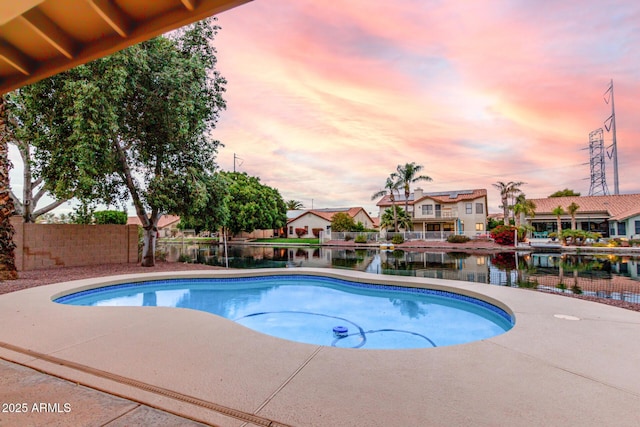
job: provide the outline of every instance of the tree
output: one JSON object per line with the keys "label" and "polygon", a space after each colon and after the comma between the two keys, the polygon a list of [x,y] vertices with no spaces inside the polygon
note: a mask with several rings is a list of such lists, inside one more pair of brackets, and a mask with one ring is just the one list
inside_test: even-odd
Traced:
{"label": "tree", "polygon": [[[25,223],[32,223],[41,215],[51,211],[69,200],[72,196],[72,191],[62,194],[55,195],[40,175],[32,145],[27,141],[44,137],[55,139],[62,139],[64,132],[68,137],[68,128],[57,126],[63,122],[66,113],[56,101],[56,97],[38,97],[41,93],[41,85],[30,85],[17,90],[8,95],[8,118],[10,126],[9,136],[10,142],[18,148],[23,164],[23,187],[22,202],[16,198],[17,209],[21,214]],[[38,204],[45,193],[56,200],[37,210]]]}
{"label": "tree", "polygon": [[301,201],[293,200],[287,200],[286,203],[287,210],[296,210],[303,209],[304,207],[302,202]]}
{"label": "tree", "polygon": [[535,215],[536,204],[531,200],[527,200],[525,194],[521,192],[516,198],[516,202],[513,207],[513,210],[515,218],[515,223],[516,227],[520,227],[521,223],[521,215],[527,216],[534,217]]}
{"label": "tree", "polygon": [[579,196],[580,196],[580,193],[578,193],[572,190],[568,189],[563,189],[565,190],[561,190],[557,191],[549,196],[551,198],[560,197]]}
{"label": "tree", "polygon": [[257,229],[278,229],[286,225],[286,205],[277,189],[261,184],[259,178],[250,176],[245,173],[233,172],[221,172],[220,174],[225,178],[228,184],[228,203],[229,217],[225,225],[233,234],[244,232],[251,232]]}
{"label": "tree", "polygon": [[373,200],[377,198],[386,196],[388,194],[392,206],[391,208],[393,217],[394,231],[396,232],[398,231],[397,208],[395,201],[395,194],[399,192],[400,184],[394,177],[393,173],[391,176],[387,178],[384,189],[377,192],[372,195],[371,199]]}
{"label": "tree", "polygon": [[346,232],[353,231],[356,227],[354,219],[345,212],[339,212],[334,214],[331,221],[331,230],[337,232]]}
{"label": "tree", "polygon": [[[411,219],[404,210],[400,207],[396,207],[395,214],[393,209],[389,208],[385,210],[381,217],[380,228],[388,228],[392,226],[398,227],[406,229],[411,226]],[[397,232],[398,228],[393,229]]]}
{"label": "tree", "polygon": [[506,183],[500,181],[492,185],[499,190],[501,199],[502,206],[504,214],[504,225],[509,225],[509,213],[511,209],[511,205],[509,203],[510,199],[514,197],[516,194],[521,192],[519,187],[525,183],[523,182],[515,182],[511,181]]}
{"label": "tree", "polygon": [[6,102],[4,97],[0,95],[0,280],[12,280],[18,278],[15,260],[13,237],[15,231],[10,221],[10,217],[14,214],[15,208],[11,197],[9,185],[9,171],[12,166],[8,156],[7,136],[8,134],[6,115]]}
{"label": "tree", "polygon": [[561,236],[562,228],[561,216],[565,214],[565,212],[561,205],[558,206],[552,210],[552,214],[556,216],[557,220],[557,230],[558,238],[562,237]]}
{"label": "tree", "polygon": [[567,212],[570,214],[571,218],[571,230],[576,230],[576,211],[581,207],[574,202],[572,202],[567,208]]}
{"label": "tree", "polygon": [[211,232],[215,232],[228,223],[230,215],[229,212],[229,181],[220,172],[206,178],[205,184],[207,201],[198,207],[193,209],[181,216],[178,226],[179,229],[193,229],[198,233],[204,230]]}
{"label": "tree", "polygon": [[82,200],[99,201],[108,204],[122,203],[130,196],[144,230],[143,266],[153,266],[158,220],[165,213],[180,215],[203,210],[210,201],[206,183],[212,178],[216,166],[214,160],[219,143],[209,137],[225,104],[222,97],[225,81],[215,69],[216,59],[212,42],[218,28],[206,19],[169,37],[159,37],[142,43],[37,83],[39,97],[55,99],[65,113],[55,124],[54,135],[28,140],[38,148],[35,156],[41,175],[56,195],[64,195],[71,191]]}
{"label": "tree", "polygon": [[422,171],[423,167],[422,165],[417,165],[413,162],[402,165],[398,165],[396,171],[392,175],[398,182],[399,186],[404,189],[405,201],[405,211],[408,215],[408,201],[410,194],[410,185],[419,181],[432,181],[431,177],[424,175],[418,175],[418,173]]}

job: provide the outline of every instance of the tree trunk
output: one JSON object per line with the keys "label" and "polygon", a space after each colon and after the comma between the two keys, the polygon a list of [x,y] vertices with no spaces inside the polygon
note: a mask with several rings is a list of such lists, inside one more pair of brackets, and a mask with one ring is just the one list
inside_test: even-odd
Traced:
{"label": "tree trunk", "polygon": [[502,200],[503,206],[503,214],[504,218],[503,221],[504,225],[509,225],[509,213],[508,200],[507,198],[503,198]]}
{"label": "tree trunk", "polygon": [[6,118],[6,106],[4,97],[0,95],[0,280],[10,280],[17,279],[17,270],[15,264],[15,256],[14,252],[15,246],[13,242],[14,229],[10,221],[10,217],[14,214],[15,209],[10,193],[9,171],[12,165],[8,157],[7,133]]}
{"label": "tree trunk", "polygon": [[144,232],[143,235],[143,245],[141,266],[146,267],[151,267],[155,266],[155,260],[156,244],[158,236],[158,230],[157,226],[160,215],[153,210],[149,218],[145,215],[139,218],[143,225]]}

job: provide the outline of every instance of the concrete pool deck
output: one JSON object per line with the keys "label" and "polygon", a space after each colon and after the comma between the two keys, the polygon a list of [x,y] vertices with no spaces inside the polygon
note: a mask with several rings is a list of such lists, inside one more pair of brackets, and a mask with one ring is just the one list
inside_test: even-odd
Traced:
{"label": "concrete pool deck", "polygon": [[[263,335],[223,318],[192,310],[149,307],[78,307],[52,303],[51,298],[78,288],[131,281],[139,275],[83,280],[33,288],[0,296],[0,358],[12,362],[133,402],[207,424],[223,426],[372,426],[531,425],[640,426],[640,313],[593,302],[519,289],[467,282],[374,275],[344,270],[299,268],[279,270],[201,271],[144,274],[145,278],[236,276],[262,274],[317,274],[368,282],[446,288],[499,301],[516,315],[516,326],[509,332],[492,338],[458,346],[409,350],[374,350],[342,349],[296,343]],[[57,413],[0,414],[1,425],[57,425],[84,425],[76,420],[92,405],[79,391],[67,401],[45,403],[69,403],[72,411]],[[30,404],[50,398],[42,395],[24,395],[17,391],[15,397]],[[160,416],[147,411],[139,416]]]}

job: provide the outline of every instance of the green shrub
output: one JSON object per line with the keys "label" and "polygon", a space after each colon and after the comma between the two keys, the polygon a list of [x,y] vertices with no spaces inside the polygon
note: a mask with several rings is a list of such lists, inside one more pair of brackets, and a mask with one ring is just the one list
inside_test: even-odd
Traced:
{"label": "green shrub", "polygon": [[471,240],[470,239],[470,238],[464,235],[449,235],[447,238],[447,242],[452,243],[465,243]]}
{"label": "green shrub", "polygon": [[127,216],[126,212],[117,211],[113,210],[107,210],[103,211],[97,211],[93,213],[93,216],[95,224],[121,224],[123,225],[127,223]]}
{"label": "green shrub", "polygon": [[363,243],[367,243],[367,239],[365,235],[357,235],[354,241],[356,243],[362,244]]}
{"label": "green shrub", "polygon": [[404,238],[402,235],[398,234],[397,234],[395,235],[394,235],[391,241],[394,244],[400,244],[404,243]]}
{"label": "green shrub", "polygon": [[181,254],[178,258],[178,262],[187,263],[188,263],[192,262],[192,258],[189,255],[185,254]]}
{"label": "green shrub", "polygon": [[345,241],[349,241],[353,238],[349,235],[345,235],[344,239]]}

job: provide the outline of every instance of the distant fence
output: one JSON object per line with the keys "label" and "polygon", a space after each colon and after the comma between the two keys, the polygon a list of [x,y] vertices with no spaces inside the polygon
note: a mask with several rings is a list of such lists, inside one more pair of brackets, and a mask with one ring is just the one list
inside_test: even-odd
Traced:
{"label": "distant fence", "polygon": [[91,225],[69,224],[45,224],[23,223],[21,216],[15,216],[10,219],[15,230],[13,241],[16,245],[15,252],[15,259],[17,271],[25,271],[56,267],[77,266],[84,266],[115,263],[138,263],[138,225]]}
{"label": "distant fence", "polygon": [[[403,237],[404,241],[419,240],[444,241],[450,236],[456,234],[452,231],[434,231],[420,232],[416,231],[398,232],[387,232],[385,237],[381,237],[381,234],[377,232],[331,232],[327,233],[321,230],[320,237],[320,242],[326,242],[332,240],[355,240],[356,237],[361,236],[365,236],[368,242],[381,242],[390,241],[395,235],[399,235]],[[476,238],[487,237],[487,235],[478,233],[474,231],[475,232],[461,233],[472,239]]]}

